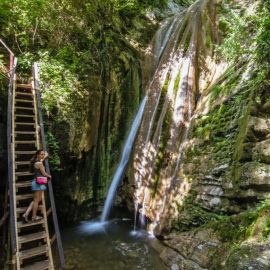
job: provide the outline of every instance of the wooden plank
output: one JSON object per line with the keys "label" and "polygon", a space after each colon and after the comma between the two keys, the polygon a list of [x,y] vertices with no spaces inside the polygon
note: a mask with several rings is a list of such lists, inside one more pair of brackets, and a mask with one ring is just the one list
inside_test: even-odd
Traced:
{"label": "wooden plank", "polygon": [[56,234],[54,234],[52,238],[50,240],[51,246],[53,244],[56,239]]}
{"label": "wooden plank", "polygon": [[37,152],[35,151],[15,151],[15,155],[31,155],[32,154],[33,155]]}
{"label": "wooden plank", "polygon": [[34,241],[42,239],[45,239],[47,235],[45,231],[41,231],[43,232],[40,232],[29,234],[23,236],[19,236],[18,239],[18,240],[20,244]]}
{"label": "wooden plank", "polygon": [[33,173],[28,171],[24,171],[20,172],[16,172],[15,175],[16,176],[29,176],[27,175],[32,176],[33,176]]}
{"label": "wooden plank", "polygon": [[24,181],[22,182],[16,182],[16,189],[20,188],[31,187],[32,184],[31,181]]}
{"label": "wooden plank", "polygon": [[15,126],[20,125],[30,125],[35,126],[35,123],[31,122],[15,122]]}
{"label": "wooden plank", "polygon": [[51,207],[47,210],[46,215],[49,216],[52,212],[52,208]]}
{"label": "wooden plank", "polygon": [[3,226],[5,222],[6,222],[9,215],[9,212],[6,212],[3,216],[0,221],[0,229],[1,227],[2,226]]}
{"label": "wooden plank", "polygon": [[[52,208],[52,213],[55,232],[57,241],[57,245],[58,255],[60,259],[60,262],[61,268],[64,268],[65,263],[64,254],[61,238],[58,221],[55,204],[53,192],[53,189],[51,181],[49,181],[48,186],[48,190],[51,208]],[[45,152],[47,149],[46,144],[46,140],[43,122],[43,120],[41,108],[41,99],[39,89],[38,67],[37,63],[34,63],[34,87],[36,96],[36,100],[38,115],[41,138],[42,143],[41,145]],[[48,161],[46,158],[45,163],[45,168],[47,173],[50,174],[50,170]],[[50,253],[50,259],[53,265],[53,263],[52,257]]]}
{"label": "wooden plank", "polygon": [[18,109],[29,110],[34,111],[34,108],[32,107],[27,107],[19,106],[15,106],[15,110]]}
{"label": "wooden plank", "polygon": [[31,160],[27,161],[17,161],[15,162],[16,166],[21,165],[29,165],[30,161]]}
{"label": "wooden plank", "polygon": [[43,245],[41,246],[40,246],[33,248],[25,250],[19,252],[20,260],[22,260],[34,257],[48,252],[46,251],[48,250],[47,245]]}
{"label": "wooden plank", "polygon": [[16,97],[15,102],[18,102],[29,103],[33,104],[33,100],[21,99],[17,98]]}
{"label": "wooden plank", "polygon": [[30,194],[17,195],[16,198],[17,201],[23,200],[27,200],[33,198],[33,194],[32,193]]}
{"label": "wooden plank", "polygon": [[[16,209],[17,213],[22,214],[20,213],[25,213],[28,207],[17,207]],[[41,206],[40,204],[38,207],[38,210],[42,210],[43,208],[42,204]]]}
{"label": "wooden plank", "polygon": [[31,222],[27,223],[21,222],[22,221],[17,222],[17,225],[19,229],[22,228],[30,227],[38,225],[43,225],[44,223],[44,219],[41,220],[36,222]]}
{"label": "wooden plank", "polygon": [[34,118],[35,116],[34,115],[20,114],[15,114],[15,117],[23,117],[27,118],[25,117],[30,118]]}
{"label": "wooden plank", "polygon": [[37,262],[24,267],[21,267],[21,270],[45,270],[50,268],[50,264],[48,260],[44,260],[46,261]]}
{"label": "wooden plank", "polygon": [[36,144],[36,141],[34,140],[26,140],[24,141],[15,141],[15,145],[20,144]]}
{"label": "wooden plank", "polygon": [[14,119],[14,97],[15,81],[16,75],[15,77],[15,72],[17,61],[15,57],[11,72],[10,77],[8,92],[8,105],[7,118],[8,116],[7,123],[7,146],[8,172],[9,194],[10,211],[11,245],[11,249],[12,254],[15,254],[17,250],[17,236],[16,219],[17,221],[16,212],[16,206],[15,197],[14,192],[15,194],[14,181],[15,180],[14,173],[14,143],[13,145],[14,127],[13,123]]}
{"label": "wooden plank", "polygon": [[33,96],[32,92],[21,92],[17,90],[15,92],[16,97],[18,95],[32,96],[31,97]]}
{"label": "wooden plank", "polygon": [[16,84],[16,88],[22,88],[31,89],[32,87],[32,85],[30,84]]}
{"label": "wooden plank", "polygon": [[16,131],[14,132],[16,136],[17,135],[20,134],[18,135],[31,134],[36,135],[36,131]]}

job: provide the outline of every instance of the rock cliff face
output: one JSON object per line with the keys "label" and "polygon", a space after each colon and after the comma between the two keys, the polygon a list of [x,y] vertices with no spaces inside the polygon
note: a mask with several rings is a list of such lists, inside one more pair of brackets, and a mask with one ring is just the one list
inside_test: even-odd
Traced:
{"label": "rock cliff face", "polygon": [[[147,223],[148,230],[152,231],[162,240],[166,247],[161,253],[161,257],[171,269],[270,269],[269,236],[270,227],[269,206],[270,182],[269,173],[269,138],[270,130],[269,95],[266,87],[254,85],[259,67],[251,56],[242,58],[234,66],[210,61],[203,62],[202,58],[208,59],[213,56],[209,47],[205,47],[207,54],[203,55],[200,42],[196,43],[191,39],[192,48],[197,48],[192,56],[186,55],[191,61],[190,71],[192,72],[192,57],[196,57],[196,52],[201,51],[200,58],[195,61],[195,73],[188,73],[185,86],[181,80],[184,71],[180,69],[180,84],[173,74],[173,65],[166,70],[164,79],[159,73],[159,86],[153,78],[154,87],[149,89],[150,99],[135,148],[133,164],[128,171],[130,183],[127,189],[134,192],[135,208],[138,217]],[[206,25],[214,25],[219,18],[220,6],[216,11],[214,2],[199,1],[188,10],[198,19],[200,33],[212,32],[212,44],[215,40],[215,28],[208,29]],[[177,119],[177,102],[169,94],[170,84],[174,85],[174,91],[178,91],[177,86],[182,84],[182,100],[182,118],[176,126],[171,123]],[[188,101],[187,94],[190,88],[193,97],[191,105],[192,111],[188,117]],[[254,4],[247,1],[247,12],[251,12]]]}
{"label": "rock cliff face", "polygon": [[[240,91],[221,104],[194,120],[193,127],[186,145],[180,171],[180,178],[187,182],[189,190],[184,201],[179,200],[180,189],[176,189],[167,208],[166,217],[171,222],[166,222],[161,234],[167,247],[160,256],[171,266],[170,257],[175,254],[175,262],[182,269],[249,269],[269,269],[270,256],[269,249],[269,203],[268,199],[270,183],[269,178],[269,152],[267,147],[269,130],[268,120],[270,115],[265,109],[265,103],[257,104],[252,91],[245,97],[247,88],[242,87]],[[262,96],[266,93],[261,93],[261,100],[265,100]],[[239,103],[245,102],[244,108]],[[214,126],[219,122],[220,127]]]}

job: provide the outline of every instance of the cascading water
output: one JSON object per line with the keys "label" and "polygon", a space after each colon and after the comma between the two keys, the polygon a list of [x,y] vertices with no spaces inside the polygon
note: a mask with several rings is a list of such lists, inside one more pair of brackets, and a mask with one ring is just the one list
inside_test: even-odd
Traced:
{"label": "cascading water", "polygon": [[112,205],[116,190],[122,177],[127,164],[128,163],[133,144],[139,127],[140,125],[144,110],[147,100],[147,96],[145,96],[140,105],[139,109],[133,122],[132,125],[131,129],[126,142],[124,148],[121,159],[114,176],[110,187],[108,192],[103,210],[101,218],[101,222],[103,222],[107,220]]}
{"label": "cascading water", "polygon": [[[173,61],[174,56],[173,52],[175,49],[177,41],[179,37],[179,28],[181,20],[182,13],[174,16],[173,18],[167,19],[162,23],[160,28],[157,32],[154,38],[153,51],[154,56],[154,60],[158,59],[159,61],[155,71],[154,75],[147,88],[147,93],[151,94],[154,99],[155,103],[150,105],[151,109],[152,114],[149,119],[150,124],[145,131],[147,138],[144,142],[142,142],[144,146],[146,146],[149,140],[155,115],[158,108],[158,102],[161,97],[161,92],[160,90],[165,83],[167,74],[170,68]],[[136,220],[138,209],[138,203],[141,189],[140,188],[143,184],[143,179],[147,176],[143,174],[137,174],[136,181],[137,188],[135,195],[135,217],[134,230],[136,227]],[[139,213],[140,219],[140,223],[143,225],[145,221],[144,220],[144,204]],[[142,165],[147,161],[143,159],[147,156],[146,152],[150,150],[145,147],[145,152],[142,156]]]}
{"label": "cascading water", "polygon": [[[213,52],[213,46],[209,45],[216,42],[215,16],[213,11],[215,7],[212,0],[200,0],[186,10],[175,16],[170,27],[164,23],[163,28],[169,29],[168,35],[164,36],[167,45],[160,57],[160,61],[147,91],[149,98],[135,148],[134,163],[134,181],[136,186],[135,197],[135,218],[138,210],[141,221],[145,215],[149,218],[152,224],[152,229],[158,225],[168,212],[166,208],[171,198],[169,194],[176,185],[181,183],[178,174],[185,143],[187,139],[191,117],[199,95],[213,81],[216,66],[211,59]],[[206,69],[211,65],[211,71]],[[163,42],[156,37],[160,44]]]}

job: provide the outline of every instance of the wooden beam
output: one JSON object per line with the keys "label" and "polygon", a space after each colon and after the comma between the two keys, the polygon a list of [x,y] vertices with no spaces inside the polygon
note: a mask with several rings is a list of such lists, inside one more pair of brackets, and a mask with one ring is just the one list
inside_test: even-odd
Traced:
{"label": "wooden beam", "polygon": [[50,240],[51,246],[53,244],[56,239],[56,234],[54,234]]}
{"label": "wooden beam", "polygon": [[52,212],[52,208],[50,207],[47,211],[46,213],[48,217]]}
{"label": "wooden beam", "polygon": [[7,220],[9,213],[10,212],[6,212],[3,216],[0,221],[0,229],[2,227]]}

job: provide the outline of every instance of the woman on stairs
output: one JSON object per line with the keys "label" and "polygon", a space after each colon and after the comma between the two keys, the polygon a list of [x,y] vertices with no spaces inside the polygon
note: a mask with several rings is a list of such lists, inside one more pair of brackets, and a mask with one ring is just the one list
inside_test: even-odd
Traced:
{"label": "woman on stairs", "polygon": [[46,189],[46,185],[37,183],[37,177],[46,177],[50,179],[51,177],[50,175],[46,173],[45,168],[43,164],[43,161],[48,157],[48,153],[41,149],[35,153],[35,154],[30,161],[30,172],[34,172],[34,180],[32,180],[32,191],[34,191],[34,198],[32,202],[30,204],[23,216],[26,222],[29,222],[28,216],[32,210],[32,221],[38,221],[42,219],[44,217],[38,216],[37,217],[37,212],[39,203],[42,199],[43,194]]}

